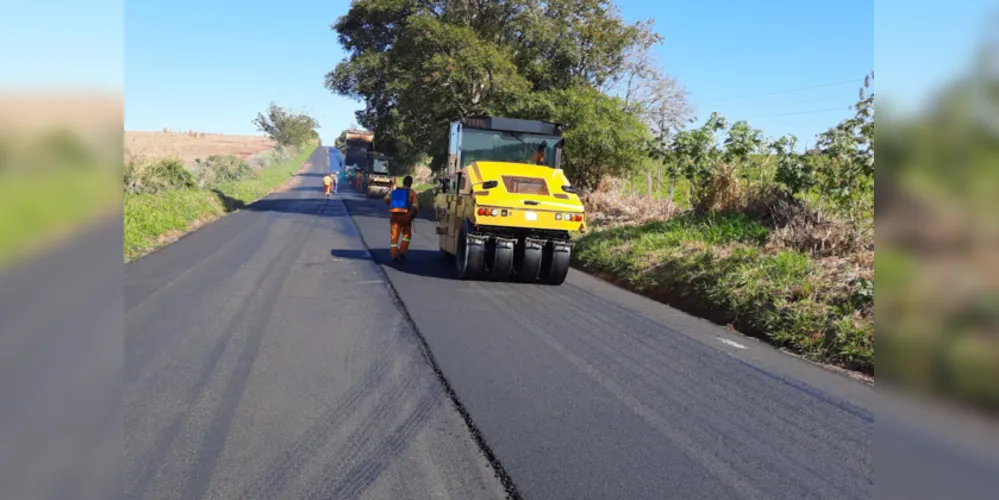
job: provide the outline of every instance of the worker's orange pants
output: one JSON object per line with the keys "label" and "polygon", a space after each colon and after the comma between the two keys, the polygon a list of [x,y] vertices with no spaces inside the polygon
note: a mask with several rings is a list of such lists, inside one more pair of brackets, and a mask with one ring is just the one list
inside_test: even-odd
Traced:
{"label": "worker's orange pants", "polygon": [[404,255],[407,251],[412,235],[412,222],[408,213],[400,212],[391,212],[390,217],[391,249],[391,256],[393,259],[398,257],[400,253]]}
{"label": "worker's orange pants", "polygon": [[324,194],[328,195],[331,192],[332,186],[331,184],[327,184],[329,185],[324,185]]}

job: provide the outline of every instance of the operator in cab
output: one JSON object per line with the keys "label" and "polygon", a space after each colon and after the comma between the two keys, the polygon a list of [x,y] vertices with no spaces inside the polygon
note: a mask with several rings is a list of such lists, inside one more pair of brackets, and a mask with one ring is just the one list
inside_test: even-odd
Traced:
{"label": "operator in cab", "polygon": [[391,256],[393,261],[404,260],[412,235],[412,224],[418,212],[418,198],[416,192],[412,190],[412,176],[406,176],[403,180],[403,187],[397,187],[394,179],[392,180],[390,192],[384,199],[389,206],[390,218]]}
{"label": "operator in cab", "polygon": [[535,152],[532,157],[531,163],[538,165],[545,165],[545,154],[547,145],[546,142],[541,142],[543,143],[539,144]]}

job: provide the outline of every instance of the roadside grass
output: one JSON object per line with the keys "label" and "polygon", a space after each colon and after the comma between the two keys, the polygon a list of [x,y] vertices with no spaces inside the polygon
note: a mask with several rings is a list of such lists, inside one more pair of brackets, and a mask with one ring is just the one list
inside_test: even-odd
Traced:
{"label": "roadside grass", "polygon": [[[422,182],[418,182],[417,183],[415,179],[413,184],[412,189],[419,192],[432,189],[435,185],[431,183]],[[397,176],[395,178],[397,186],[403,186],[404,176]]]}
{"label": "roadside grass", "polygon": [[858,295],[855,287],[842,284],[837,274],[817,258],[802,252],[768,246],[769,229],[744,213],[698,216],[688,212],[671,219],[595,230],[578,237],[573,256],[575,266],[648,296],[718,323],[725,324],[817,361],[833,363],[866,373],[873,373],[873,295]]}
{"label": "roadside grass", "polygon": [[310,156],[315,147],[305,147],[290,159],[259,169],[240,180],[220,183],[209,188],[200,189],[195,187],[163,190],[155,194],[124,194],[124,261],[128,262],[167,244],[174,239],[227,213],[241,209],[264,196],[290,178]]}
{"label": "roadside grass", "polygon": [[81,168],[36,172],[20,172],[3,176],[0,180],[0,268],[4,267],[61,234],[73,232],[82,225],[89,224],[92,218],[113,208],[121,201],[119,188],[106,168]]}

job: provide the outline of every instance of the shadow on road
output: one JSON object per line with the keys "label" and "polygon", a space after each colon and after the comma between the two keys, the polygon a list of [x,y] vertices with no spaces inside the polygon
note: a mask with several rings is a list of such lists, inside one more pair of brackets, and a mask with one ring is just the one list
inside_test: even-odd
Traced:
{"label": "shadow on road", "polygon": [[372,260],[373,258],[372,254],[367,250],[351,250],[331,249],[331,255],[336,258],[352,259],[357,260]]}
{"label": "shadow on road", "polygon": [[[353,216],[374,217],[389,220],[389,214],[387,205],[382,201],[378,199],[361,199],[352,198],[348,199],[343,199],[349,213]],[[437,223],[433,211],[425,208],[421,208],[417,215],[417,219]]]}
{"label": "shadow on road", "polygon": [[380,249],[371,249],[371,253],[377,263],[390,267],[400,272],[420,276],[447,279],[456,279],[456,275],[451,261],[446,259],[439,251],[434,251],[410,249],[407,253],[404,261],[392,262],[389,248]]}
{"label": "shadow on road", "polygon": [[438,251],[411,249],[407,251],[405,261],[392,262],[390,250],[386,248],[373,248],[369,250],[359,250],[331,249],[332,257],[361,260],[373,260],[378,264],[391,268],[403,273],[420,276],[447,279],[455,279],[455,274],[453,268],[453,261],[445,259]]}
{"label": "shadow on road", "polygon": [[244,201],[231,197],[217,189],[212,189],[213,192],[219,200],[223,207],[225,214],[239,210],[245,209],[247,205]]}
{"label": "shadow on road", "polygon": [[319,194],[323,194],[324,190],[322,186],[298,186],[294,187],[288,188],[283,191],[288,191],[290,192],[294,191],[301,192],[315,192]]}
{"label": "shadow on road", "polygon": [[345,217],[349,215],[340,203],[328,203],[326,199],[321,198],[309,198],[301,199],[285,198],[263,199],[245,206],[243,211],[267,212],[306,215],[322,217]]}

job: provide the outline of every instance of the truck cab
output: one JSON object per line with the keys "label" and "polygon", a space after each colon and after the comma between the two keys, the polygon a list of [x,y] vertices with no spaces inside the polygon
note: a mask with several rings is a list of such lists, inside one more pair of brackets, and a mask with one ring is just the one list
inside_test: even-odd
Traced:
{"label": "truck cab", "polygon": [[526,282],[540,281],[551,284],[562,284],[568,272],[572,243],[570,232],[585,230],[585,216],[582,202],[561,169],[561,157],[564,144],[561,125],[547,122],[493,117],[469,117],[451,122],[447,170],[436,189],[435,208],[438,224],[439,248],[444,255],[454,258],[458,275],[466,279],[485,277],[499,281],[514,280]]}

